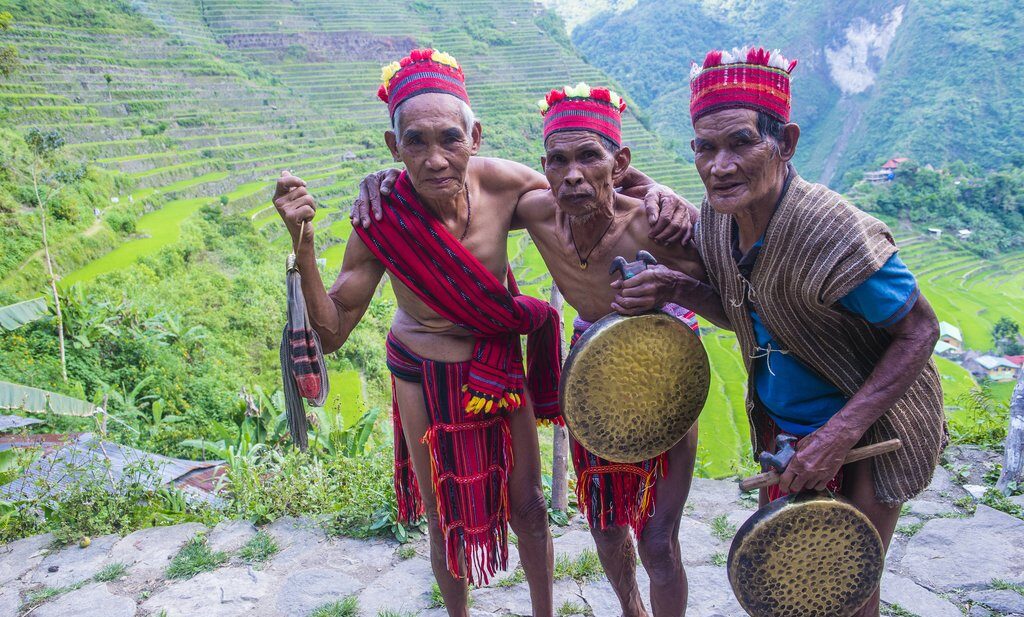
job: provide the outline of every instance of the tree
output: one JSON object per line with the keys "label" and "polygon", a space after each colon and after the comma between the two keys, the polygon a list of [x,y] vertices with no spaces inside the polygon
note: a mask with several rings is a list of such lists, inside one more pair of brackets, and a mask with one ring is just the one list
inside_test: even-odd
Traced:
{"label": "tree", "polygon": [[58,130],[43,131],[33,127],[25,138],[34,155],[32,170],[33,189],[40,218],[44,256],[56,313],[62,376],[65,383],[68,381],[62,309],[48,244],[46,221],[46,205],[50,198],[58,192],[59,187],[46,186],[45,199],[40,191],[40,184],[48,180],[41,175],[43,163],[52,161],[54,156],[65,144],[65,140]]}
{"label": "tree", "polygon": [[1014,487],[1018,489],[1024,488],[1024,368],[1018,373],[1018,379],[1010,399],[1009,429],[1005,442],[1004,461],[1002,471],[996,486],[996,489],[1008,495]]}
{"label": "tree", "polygon": [[1004,316],[999,319],[993,327],[992,331],[992,335],[996,348],[997,352],[1001,354],[1014,355],[1020,354],[1024,349],[1019,340],[1020,327],[1018,323],[1010,318]]}

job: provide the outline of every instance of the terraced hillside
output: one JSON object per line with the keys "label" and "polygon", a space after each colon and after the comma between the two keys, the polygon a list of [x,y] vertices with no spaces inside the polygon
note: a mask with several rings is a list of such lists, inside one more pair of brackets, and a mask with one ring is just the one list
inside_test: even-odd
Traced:
{"label": "terraced hillside", "polygon": [[[244,358],[236,367],[267,388],[275,383],[274,329],[281,318],[247,295],[278,298],[280,262],[288,250],[286,234],[269,204],[272,181],[283,168],[305,177],[320,202],[317,240],[328,280],[337,272],[350,228],[345,215],[358,177],[391,162],[380,136],[386,125],[386,109],[375,97],[380,65],[416,46],[431,45],[452,52],[465,66],[472,103],[484,124],[485,152],[536,164],[540,157],[540,120],[533,103],[551,86],[580,80],[608,84],[604,74],[583,62],[537,4],[525,0],[387,1],[372,5],[356,0],[303,0],[272,2],[225,0],[139,0],[129,5],[86,0],[77,13],[58,0],[0,0],[0,10],[14,13],[14,26],[7,36],[23,58],[19,72],[0,84],[0,120],[21,132],[33,126],[61,131],[68,141],[65,153],[73,160],[105,171],[101,213],[56,223],[49,234],[61,287],[74,298],[73,285],[113,295],[119,285],[144,283],[153,311],[188,316],[199,313],[186,307],[217,286],[243,298],[233,315],[218,314],[216,303],[205,309],[209,323],[231,333],[237,322],[263,334],[253,340],[233,342]],[[991,324],[1004,313],[1020,321],[1024,255],[986,263],[950,245],[935,246],[917,235],[902,239],[906,260],[916,269],[941,318],[961,326],[970,347],[986,348]],[[743,370],[732,334],[709,329],[704,336],[713,366],[712,390],[702,424],[701,453],[705,474],[733,474],[747,457],[747,428],[742,404]],[[689,165],[678,162],[633,111],[625,118],[625,136],[639,168],[697,201],[701,184]],[[327,407],[340,410],[350,422],[371,402],[385,401],[380,382],[366,379],[370,351],[358,349],[331,365],[335,390]],[[25,299],[45,292],[44,266],[38,242],[11,243],[0,265],[0,299]],[[259,234],[263,247],[232,246],[233,238],[216,239],[204,258],[192,257],[212,206],[224,216],[241,215]],[[527,235],[513,234],[509,252],[525,292],[547,296],[551,281]],[[950,402],[974,382],[957,366],[944,363]],[[9,220],[27,221],[34,215],[27,202]],[[389,289],[383,288],[379,311],[388,311]],[[59,381],[31,384],[60,389]],[[202,413],[202,399],[188,401]],[[234,397],[233,391],[209,396]]]}

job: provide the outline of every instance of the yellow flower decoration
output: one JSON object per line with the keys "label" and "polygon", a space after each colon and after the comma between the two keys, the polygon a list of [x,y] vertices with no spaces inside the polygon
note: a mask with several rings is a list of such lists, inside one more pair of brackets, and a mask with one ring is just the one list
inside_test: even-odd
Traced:
{"label": "yellow flower decoration", "polygon": [[434,62],[440,63],[449,66],[458,70],[459,65],[455,58],[446,52],[442,52],[435,49],[432,53],[431,58]]}
{"label": "yellow flower decoration", "polygon": [[391,80],[401,67],[399,62],[395,61],[383,67],[381,71],[381,79],[385,89],[389,88]]}

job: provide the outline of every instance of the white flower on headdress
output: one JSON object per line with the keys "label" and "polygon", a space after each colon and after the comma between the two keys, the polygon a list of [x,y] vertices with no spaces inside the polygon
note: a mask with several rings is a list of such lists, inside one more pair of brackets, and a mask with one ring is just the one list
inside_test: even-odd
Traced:
{"label": "white flower on headdress", "polygon": [[550,106],[547,101],[545,97],[537,101],[537,105],[543,115],[549,110]]}

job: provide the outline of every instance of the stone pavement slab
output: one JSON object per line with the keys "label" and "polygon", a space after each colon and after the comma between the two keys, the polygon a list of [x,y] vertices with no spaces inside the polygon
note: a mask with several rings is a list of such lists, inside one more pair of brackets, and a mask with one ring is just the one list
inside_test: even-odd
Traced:
{"label": "stone pavement slab", "polygon": [[106,583],[96,583],[65,594],[48,603],[42,605],[31,612],[34,617],[132,617],[136,614],[136,605],[133,599],[117,596],[110,592]]}
{"label": "stone pavement slab", "polygon": [[142,604],[142,608],[152,614],[159,614],[161,610],[166,611],[166,617],[250,617],[267,599],[274,581],[273,577],[263,572],[244,567],[225,567],[215,571],[202,573],[189,580],[174,583],[151,597]]}
{"label": "stone pavement slab", "polygon": [[317,607],[330,602],[339,601],[350,595],[356,594],[362,587],[358,581],[349,575],[337,570],[322,568],[311,568],[296,571],[283,580],[276,591],[276,599],[273,604],[281,617],[306,617]]}
{"label": "stone pavement slab", "polygon": [[53,541],[52,534],[45,534],[23,539],[0,546],[0,587],[7,589],[9,583],[32,569],[40,563],[47,554],[47,549]]}
{"label": "stone pavement slab", "polygon": [[64,587],[87,580],[99,572],[108,562],[108,557],[112,547],[121,539],[116,535],[109,535],[92,539],[88,547],[82,548],[74,544],[47,555],[31,573],[25,575],[25,581],[49,587]]}
{"label": "stone pavement slab", "polygon": [[881,586],[881,598],[884,603],[891,605],[897,605],[916,614],[931,617],[962,617],[961,611],[947,600],[939,596],[909,579],[887,571],[883,575]]}
{"label": "stone pavement slab", "polygon": [[232,520],[219,522],[208,535],[208,545],[212,551],[221,551],[229,553],[234,553],[244,546],[257,532],[255,526],[249,521]]}
{"label": "stone pavement slab", "polygon": [[128,574],[134,580],[141,581],[161,578],[171,560],[187,542],[198,534],[208,529],[200,523],[189,523],[173,526],[157,527],[136,531],[119,540],[110,551],[109,563],[122,563],[128,566]]}
{"label": "stone pavement slab", "polygon": [[931,589],[945,591],[988,587],[992,580],[1000,579],[1018,583],[1024,582],[1024,521],[1004,513],[979,504],[974,517],[966,519],[932,519],[908,543],[906,553],[900,563],[901,570],[916,582]]}

